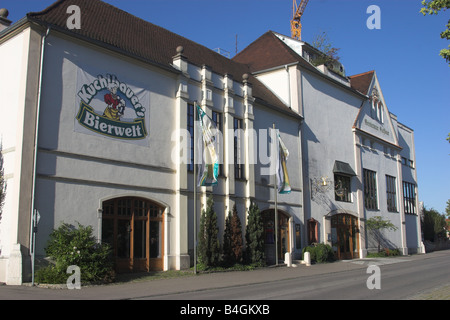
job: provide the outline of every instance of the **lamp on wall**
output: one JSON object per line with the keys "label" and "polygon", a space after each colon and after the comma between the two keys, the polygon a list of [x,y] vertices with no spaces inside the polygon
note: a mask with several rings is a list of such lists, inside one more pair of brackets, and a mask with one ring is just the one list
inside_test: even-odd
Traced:
{"label": "lamp on wall", "polygon": [[318,194],[322,194],[326,192],[331,189],[332,185],[331,180],[326,176],[322,176],[320,177],[311,179],[311,194],[312,200]]}

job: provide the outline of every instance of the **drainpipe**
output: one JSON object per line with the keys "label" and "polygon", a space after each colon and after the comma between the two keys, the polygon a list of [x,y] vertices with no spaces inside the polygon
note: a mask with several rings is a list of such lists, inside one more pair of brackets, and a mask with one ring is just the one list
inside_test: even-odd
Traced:
{"label": "drainpipe", "polygon": [[287,74],[287,80],[288,96],[288,105],[292,110],[291,99],[291,94],[290,77],[289,66],[286,64],[284,67]]}
{"label": "drainpipe", "polygon": [[48,27],[46,33],[42,38],[41,49],[40,64],[39,71],[38,98],[37,105],[36,118],[35,139],[34,146],[33,173],[32,189],[31,200],[31,213],[30,236],[30,253],[32,256],[31,262],[32,266],[32,285],[34,285],[34,276],[35,238],[35,234],[34,230],[35,224],[35,201],[36,179],[37,156],[38,148],[38,135],[40,115],[41,100],[42,86],[43,72],[44,56],[45,46],[45,42],[50,32],[50,27]]}

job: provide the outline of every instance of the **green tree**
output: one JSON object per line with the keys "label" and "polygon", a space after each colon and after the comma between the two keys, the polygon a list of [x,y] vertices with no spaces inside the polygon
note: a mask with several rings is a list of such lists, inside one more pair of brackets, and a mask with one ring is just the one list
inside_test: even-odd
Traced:
{"label": "green tree", "polygon": [[373,232],[373,233],[378,244],[378,252],[381,252],[381,243],[383,239],[382,230],[390,230],[394,231],[398,229],[395,225],[390,222],[390,220],[385,220],[380,216],[374,216],[366,221],[366,227]]}
{"label": "green tree", "polygon": [[233,205],[233,212],[229,212],[225,222],[225,226],[223,244],[222,250],[223,252],[223,261],[225,265],[231,265],[237,263],[241,263],[243,255],[243,245],[242,228],[240,219],[237,212],[236,205]]}
{"label": "green tree", "polygon": [[447,218],[450,218],[450,199],[448,200],[447,201],[446,214]]}
{"label": "green tree", "polygon": [[240,263],[242,262],[243,250],[243,246],[242,227],[240,219],[237,212],[236,205],[234,205],[233,208],[233,212],[231,218],[231,224],[232,234],[231,241],[233,256],[233,262],[236,263]]}
{"label": "green tree", "polygon": [[422,227],[425,240],[431,241],[435,241],[441,237],[445,237],[445,229],[446,225],[445,216],[441,214],[436,210],[432,208],[430,209],[424,208],[424,215]]}
{"label": "green tree", "polygon": [[318,66],[324,64],[326,65],[334,61],[339,61],[340,57],[338,55],[339,48],[333,47],[330,41],[326,32],[322,32],[322,33],[316,36],[311,45],[323,54],[317,56],[313,58],[311,62],[314,66]]}
{"label": "green tree", "polygon": [[[423,7],[420,11],[424,16],[428,14],[429,15],[433,15],[433,14],[437,15],[441,10],[445,10],[450,8],[450,0],[433,0],[429,1],[423,0],[422,3]],[[447,26],[446,24],[447,29],[440,33],[440,38],[450,40],[450,20],[448,20]],[[441,49],[440,54],[446,61],[450,66],[450,44],[448,49]]]}
{"label": "green tree", "polygon": [[206,210],[202,210],[202,213],[200,221],[200,230],[198,236],[199,241],[198,248],[198,254],[199,262],[205,265],[205,267],[210,267],[215,266],[218,264],[220,256],[220,248],[219,244],[218,235],[217,216],[214,210],[214,204],[213,197],[209,196],[207,202],[207,206]]}
{"label": "green tree", "polygon": [[230,211],[226,218],[225,223],[224,231],[222,248],[223,258],[223,263],[228,266],[232,264],[232,258],[233,254],[232,247],[232,234],[231,219],[232,215]]}
{"label": "green tree", "polygon": [[246,248],[245,253],[247,262],[251,264],[262,266],[265,265],[265,250],[264,235],[263,222],[260,211],[257,205],[252,202],[248,212],[247,224],[246,229]]}

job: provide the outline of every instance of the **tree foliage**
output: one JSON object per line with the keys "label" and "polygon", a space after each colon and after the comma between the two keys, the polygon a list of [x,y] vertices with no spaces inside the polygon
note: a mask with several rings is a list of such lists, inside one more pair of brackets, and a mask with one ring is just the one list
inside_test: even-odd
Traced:
{"label": "tree foliage", "polygon": [[260,211],[258,207],[255,203],[251,203],[251,205],[248,211],[247,223],[246,232],[246,249],[245,251],[246,255],[246,259],[248,263],[261,266],[265,264],[265,250],[264,235],[263,222]]}
{"label": "tree foliage", "polygon": [[426,240],[434,242],[440,238],[445,236],[446,232],[445,230],[446,226],[445,216],[441,214],[436,210],[432,208],[430,209],[424,208],[424,214],[422,226],[425,241]]}
{"label": "tree foliage", "polygon": [[233,212],[229,212],[225,222],[224,238],[223,245],[223,261],[226,265],[230,265],[242,262],[243,252],[243,242],[241,222],[235,204],[233,207]]}
{"label": "tree foliage", "polygon": [[[423,7],[420,11],[424,16],[428,14],[429,15],[438,14],[442,10],[450,9],[450,0],[433,0],[429,1],[423,0],[422,3]],[[441,49],[440,54],[446,61],[450,66],[450,44],[448,49]],[[446,26],[448,28],[442,32],[441,31],[440,38],[450,40],[450,18]]]}
{"label": "tree foliage", "polygon": [[93,230],[92,226],[83,226],[79,223],[77,227],[64,223],[51,233],[45,249],[46,255],[51,258],[54,264],[36,271],[36,281],[43,283],[65,283],[68,277],[66,271],[69,266],[74,265],[80,268],[81,282],[111,282],[114,278],[112,250],[109,244],[99,244],[93,234]]}
{"label": "tree foliage", "polygon": [[199,241],[198,246],[198,254],[199,262],[205,265],[205,267],[212,267],[218,265],[220,257],[220,248],[219,244],[218,235],[217,216],[214,210],[214,204],[213,197],[209,196],[207,202],[207,206],[206,210],[202,210],[202,213],[200,221],[200,230],[198,236]]}
{"label": "tree foliage", "polygon": [[340,48],[333,47],[330,41],[326,32],[322,32],[322,33],[316,36],[311,45],[324,54],[313,58],[312,63],[316,66],[324,64],[326,65],[334,61],[339,61],[340,57],[338,55]]}
{"label": "tree foliage", "polygon": [[446,210],[446,215],[449,219],[450,217],[450,199],[448,199],[446,205],[447,203]]}
{"label": "tree foliage", "polygon": [[398,229],[395,225],[390,222],[390,220],[385,220],[380,216],[374,216],[366,221],[366,226],[368,229],[372,231],[378,244],[378,252],[382,251],[381,250],[381,243],[383,239],[382,230],[390,230],[394,231]]}

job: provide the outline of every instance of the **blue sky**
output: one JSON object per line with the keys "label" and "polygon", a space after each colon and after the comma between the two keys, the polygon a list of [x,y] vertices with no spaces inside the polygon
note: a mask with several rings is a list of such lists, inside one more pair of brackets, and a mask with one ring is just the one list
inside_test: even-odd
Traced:
{"label": "blue sky", "polygon": [[[387,105],[390,111],[398,116],[398,120],[415,131],[416,165],[418,172],[419,198],[427,208],[434,208],[444,214],[447,201],[450,197],[450,144],[446,140],[450,127],[450,66],[439,55],[439,51],[449,45],[449,41],[440,39],[440,35],[450,17],[450,11],[442,11],[436,16],[423,16],[420,12],[421,0],[310,0],[302,19],[303,30],[302,39],[310,44],[319,33],[326,32],[333,47],[340,48],[339,55],[348,75],[376,70]],[[106,0],[106,2],[148,21],[163,27],[212,49],[221,48],[228,51],[233,56],[236,50],[236,34],[238,52],[244,48],[268,30],[290,35],[290,21],[292,14],[292,0]],[[55,0],[0,0],[0,7],[9,9],[10,14],[8,18],[14,22],[23,17],[27,12],[39,11],[52,4]],[[378,5],[381,11],[381,29],[368,30],[366,23],[371,14],[365,13],[370,5]]]}

